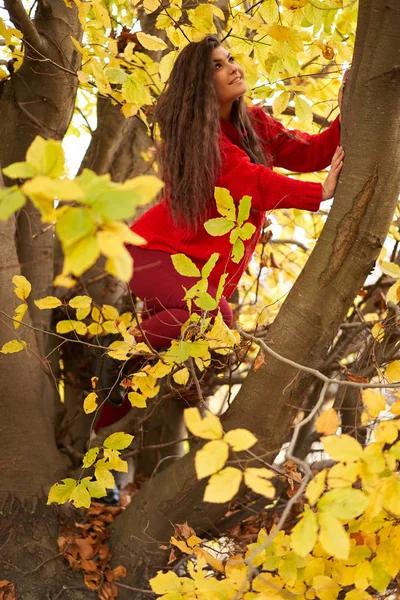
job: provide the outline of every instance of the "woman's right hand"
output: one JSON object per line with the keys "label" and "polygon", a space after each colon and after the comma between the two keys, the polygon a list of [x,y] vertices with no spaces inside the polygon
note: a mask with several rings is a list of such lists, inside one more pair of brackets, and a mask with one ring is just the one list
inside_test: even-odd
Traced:
{"label": "woman's right hand", "polygon": [[343,148],[340,145],[336,150],[332,159],[331,166],[330,170],[326,179],[322,187],[322,201],[327,200],[333,197],[336,188],[338,177],[343,166],[344,152]]}

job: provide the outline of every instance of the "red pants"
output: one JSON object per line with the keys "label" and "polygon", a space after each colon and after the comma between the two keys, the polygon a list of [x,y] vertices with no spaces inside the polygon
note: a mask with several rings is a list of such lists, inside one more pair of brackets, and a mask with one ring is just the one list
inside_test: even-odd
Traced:
{"label": "red pants", "polygon": [[[181,276],[175,269],[170,255],[162,251],[148,249],[130,245],[129,250],[134,260],[134,273],[130,285],[132,292],[145,303],[141,326],[150,345],[156,349],[168,347],[171,341],[180,337],[182,325],[189,319],[189,313],[186,303],[183,299],[185,294],[184,288],[189,289],[196,283],[197,278]],[[105,402],[95,426],[96,431],[115,422],[124,416],[131,407],[126,397],[123,406],[115,408]],[[222,298],[219,303],[219,309],[226,324],[231,327],[233,319],[232,310],[226,300]],[[215,298],[216,288],[210,283],[208,287],[208,293]],[[193,305],[197,313],[203,312]],[[136,336],[136,341],[146,341]],[[217,309],[210,314],[217,315]]]}

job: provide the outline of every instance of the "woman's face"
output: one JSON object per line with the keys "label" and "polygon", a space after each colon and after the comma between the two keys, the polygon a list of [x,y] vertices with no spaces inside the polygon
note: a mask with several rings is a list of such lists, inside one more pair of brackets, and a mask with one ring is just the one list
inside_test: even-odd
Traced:
{"label": "woman's face", "polygon": [[243,68],[235,62],[229,51],[221,45],[213,50],[212,55],[213,67],[214,71],[213,76],[214,84],[219,102],[221,107],[230,105],[247,91]]}

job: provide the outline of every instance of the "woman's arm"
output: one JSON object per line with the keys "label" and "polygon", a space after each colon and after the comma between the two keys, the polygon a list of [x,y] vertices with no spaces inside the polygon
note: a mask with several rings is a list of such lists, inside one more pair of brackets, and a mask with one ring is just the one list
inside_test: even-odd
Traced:
{"label": "woman's arm", "polygon": [[261,211],[283,208],[297,208],[312,211],[318,211],[321,201],[333,196],[338,176],[342,166],[343,156],[343,149],[338,149],[332,162],[332,168],[323,185],[319,183],[301,181],[276,173],[264,165],[252,163],[246,153],[224,136],[221,141],[221,151],[223,162],[220,174],[215,185],[229,190],[234,200],[238,202],[245,194],[252,197],[252,208]]}
{"label": "woman's arm", "polygon": [[310,172],[322,170],[329,166],[336,150],[340,143],[340,124],[339,117],[334,120],[330,127],[319,134],[313,135],[296,130],[288,130],[282,124],[265,113],[262,109],[251,109],[252,116],[259,134],[266,150],[271,154],[273,165],[300,172]]}

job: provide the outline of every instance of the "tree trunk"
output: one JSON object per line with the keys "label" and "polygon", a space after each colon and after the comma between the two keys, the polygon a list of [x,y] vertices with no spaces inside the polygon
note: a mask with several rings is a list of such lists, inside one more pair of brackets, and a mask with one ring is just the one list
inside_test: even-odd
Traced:
{"label": "tree trunk", "polygon": [[[354,60],[345,100],[342,142],[346,152],[345,162],[330,215],[314,251],[270,329],[267,342],[273,350],[294,361],[312,367],[319,366],[351,303],[372,267],[389,229],[398,198],[400,178],[399,80],[400,20],[400,6],[397,0],[361,0]],[[187,521],[195,530],[212,529],[227,507],[201,503],[203,483],[196,480],[193,464],[194,449],[188,455],[146,484],[116,523],[113,538],[115,555],[127,566],[131,581],[140,587],[145,584],[151,563],[161,565],[166,558],[157,546],[168,540],[173,530],[171,523]],[[294,406],[298,406],[311,380],[297,370],[267,356],[265,365],[256,372],[251,371],[223,420],[224,430],[245,426],[260,438],[259,450],[274,458],[287,434],[293,417]]]}

